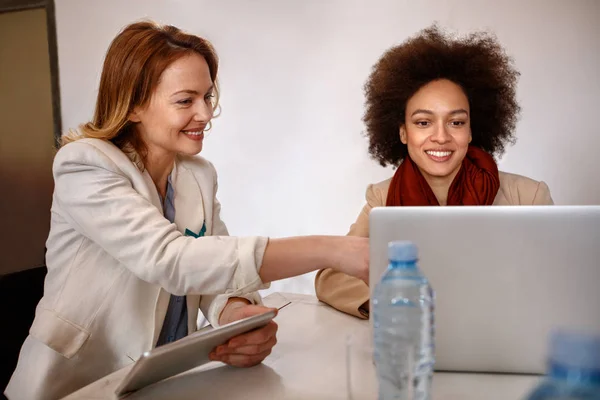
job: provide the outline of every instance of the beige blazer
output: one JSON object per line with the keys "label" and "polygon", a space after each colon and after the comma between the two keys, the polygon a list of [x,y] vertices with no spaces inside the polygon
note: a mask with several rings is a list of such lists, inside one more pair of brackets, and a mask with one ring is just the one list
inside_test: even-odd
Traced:
{"label": "beige blazer", "polygon": [[[220,216],[220,205],[215,196],[217,189],[216,173],[211,163],[201,157],[179,157],[171,176],[175,197],[175,224],[171,224],[164,216],[158,193],[148,173],[140,171],[124,153],[109,142],[96,139],[82,139],[64,146],[55,157],[53,171],[55,183],[46,258],[48,270],[43,297],[37,306],[35,318],[21,351],[16,369],[5,391],[10,400],[57,399],[131,363],[156,344],[167,310],[170,294],[187,295],[189,333],[197,330],[198,307],[212,324],[217,325],[220,313],[229,296],[242,296],[260,304],[260,297],[253,291],[264,287],[258,273],[268,238],[261,237],[231,238]],[[203,228],[207,237],[197,238]]]}
{"label": "beige blazer", "polygon": [[[315,280],[316,296],[322,301],[343,312],[362,318],[368,318],[368,309],[361,308],[369,299],[370,294],[368,285],[362,280],[331,269],[319,270]],[[493,205],[552,205],[553,203],[548,186],[543,182],[538,182],[522,176],[500,172],[500,188],[494,201]],[[367,237],[369,236],[369,213],[372,208],[385,206],[391,179],[379,183],[369,185],[366,192],[367,203],[362,210],[355,223],[351,226],[349,235]]]}

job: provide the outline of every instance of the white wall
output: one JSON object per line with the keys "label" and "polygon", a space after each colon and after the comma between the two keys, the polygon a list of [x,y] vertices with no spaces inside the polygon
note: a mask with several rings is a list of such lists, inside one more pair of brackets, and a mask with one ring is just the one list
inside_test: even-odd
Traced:
{"label": "white wall", "polygon": [[[368,158],[366,139],[362,136],[363,86],[371,67],[385,50],[435,21],[460,33],[482,28],[492,29],[513,57],[521,73],[518,96],[523,110],[517,133],[518,141],[500,162],[501,169],[547,181],[558,204],[600,204],[600,181],[597,155],[600,148],[599,110],[600,96],[600,0],[511,0],[500,3],[496,0],[411,1],[389,0],[257,0],[253,1],[141,0],[132,1],[56,0],[56,6],[63,126],[74,127],[92,116],[102,60],[109,43],[124,25],[144,17],[175,25],[212,40],[220,56],[223,112],[206,141],[204,155],[214,162],[220,174],[220,195],[224,217],[232,234],[281,236],[311,234],[344,234],[363,206],[365,185],[388,178],[392,173]],[[313,293],[313,274],[274,284],[271,289]]]}

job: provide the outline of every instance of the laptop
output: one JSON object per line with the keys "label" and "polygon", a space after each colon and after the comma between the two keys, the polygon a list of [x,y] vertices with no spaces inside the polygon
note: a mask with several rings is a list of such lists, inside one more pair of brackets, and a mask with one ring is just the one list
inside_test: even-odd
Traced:
{"label": "laptop", "polygon": [[436,295],[435,324],[436,370],[449,371],[540,374],[545,372],[549,333],[554,329],[563,328],[600,333],[600,206],[464,206],[460,207],[386,207],[373,209],[370,214],[370,273],[371,293],[387,266],[387,244],[395,240],[411,240],[418,246],[420,268],[429,279]]}

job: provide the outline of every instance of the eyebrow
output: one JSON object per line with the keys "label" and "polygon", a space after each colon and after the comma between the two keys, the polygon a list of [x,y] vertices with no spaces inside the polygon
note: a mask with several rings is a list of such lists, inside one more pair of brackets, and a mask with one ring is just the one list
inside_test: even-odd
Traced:
{"label": "eyebrow", "polygon": [[[424,109],[416,109],[411,115],[411,117],[417,114],[426,114],[431,115],[435,114],[432,111]],[[464,109],[457,109],[455,110],[454,110],[449,113],[450,115],[463,114],[463,113],[468,115],[468,111]]]}
{"label": "eyebrow", "polygon": [[[179,94],[184,93],[188,94],[197,95],[199,94],[199,92],[195,90],[185,89],[184,90],[180,90],[172,94],[171,97],[172,97]],[[206,92],[207,93],[209,93],[213,91],[214,89],[214,85],[211,85]]]}

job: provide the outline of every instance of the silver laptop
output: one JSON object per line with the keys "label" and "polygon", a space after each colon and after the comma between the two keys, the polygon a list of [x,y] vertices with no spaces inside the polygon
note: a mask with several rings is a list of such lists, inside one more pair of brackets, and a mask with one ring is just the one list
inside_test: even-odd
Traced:
{"label": "silver laptop", "polygon": [[436,294],[436,369],[452,371],[527,373],[544,373],[548,336],[552,329],[565,327],[600,333],[600,206],[495,206],[491,207],[389,207],[373,209],[370,215],[370,280],[372,289],[387,266],[387,243],[394,240],[411,240],[419,247],[419,266],[429,279]]}

